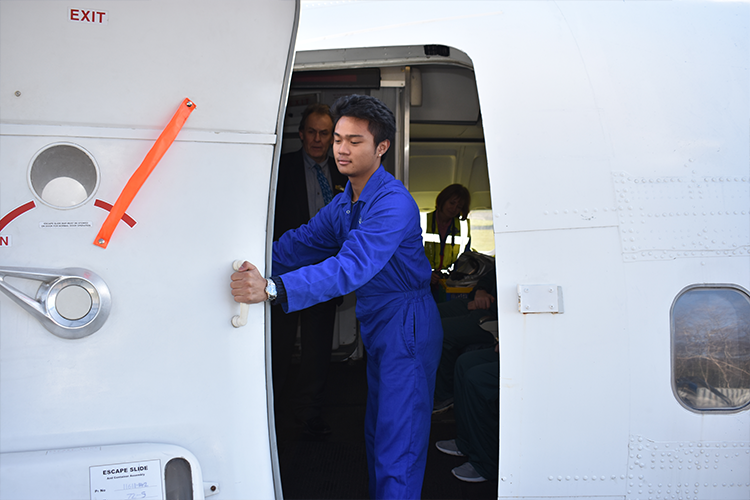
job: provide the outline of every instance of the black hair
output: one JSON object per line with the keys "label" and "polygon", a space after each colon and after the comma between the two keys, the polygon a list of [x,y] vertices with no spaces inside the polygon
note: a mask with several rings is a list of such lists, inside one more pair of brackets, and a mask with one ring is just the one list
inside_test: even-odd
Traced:
{"label": "black hair", "polygon": [[329,117],[333,120],[329,106],[327,104],[319,103],[314,103],[307,106],[303,112],[299,126],[299,131],[303,131],[306,126],[306,121],[310,114],[318,114]]}
{"label": "black hair", "polygon": [[[395,136],[396,128],[394,115],[388,107],[381,101],[374,97],[366,95],[354,95],[343,96],[336,100],[331,107],[331,114],[333,115],[334,127],[340,118],[345,116],[369,121],[368,122],[368,129],[374,137],[376,147],[385,140],[389,140],[391,144],[395,144]],[[385,153],[381,156],[384,160]]]}

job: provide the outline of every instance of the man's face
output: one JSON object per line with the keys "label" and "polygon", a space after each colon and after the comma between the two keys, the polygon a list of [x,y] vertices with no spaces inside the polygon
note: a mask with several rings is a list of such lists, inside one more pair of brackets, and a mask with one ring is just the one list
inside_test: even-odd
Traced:
{"label": "man's face", "polygon": [[336,125],[333,149],[336,162],[340,172],[349,177],[365,176],[367,179],[380,165],[381,155],[385,153],[390,145],[390,141],[386,140],[376,146],[374,137],[368,128],[369,122],[366,120],[345,116],[340,118]]}
{"label": "man's face", "polygon": [[331,118],[327,115],[315,113],[308,115],[304,128],[298,132],[302,142],[304,151],[317,163],[321,163],[326,160],[329,147],[331,146],[333,125]]}

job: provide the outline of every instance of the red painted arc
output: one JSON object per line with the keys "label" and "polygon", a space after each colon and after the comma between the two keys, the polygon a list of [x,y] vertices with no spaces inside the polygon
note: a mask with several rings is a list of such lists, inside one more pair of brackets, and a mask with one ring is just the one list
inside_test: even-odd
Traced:
{"label": "red painted arc", "polygon": [[[97,207],[111,212],[113,205],[102,200],[96,198],[94,205]],[[131,227],[134,227],[137,223],[133,218],[126,213],[124,213],[121,220]]]}
{"label": "red painted arc", "polygon": [[24,213],[36,207],[34,201],[31,201],[17,208],[10,212],[1,219],[0,220],[0,232],[13,220]]}
{"label": "red painted arc", "polygon": [[[0,219],[0,231],[2,231],[8,224],[21,215],[37,206],[34,201],[29,201],[29,202],[16,208]],[[97,207],[111,212],[113,206],[105,201],[97,199],[94,204]],[[131,227],[133,227],[138,223],[126,213],[122,216],[121,220]]]}

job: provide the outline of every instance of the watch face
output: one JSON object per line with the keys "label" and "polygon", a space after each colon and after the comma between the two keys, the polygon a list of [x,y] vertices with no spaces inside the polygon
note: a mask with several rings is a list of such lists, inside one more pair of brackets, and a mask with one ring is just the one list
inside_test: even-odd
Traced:
{"label": "watch face", "polygon": [[267,286],[265,290],[268,295],[269,295],[271,300],[275,299],[277,295],[277,291],[276,286],[274,281],[270,279],[267,279]]}

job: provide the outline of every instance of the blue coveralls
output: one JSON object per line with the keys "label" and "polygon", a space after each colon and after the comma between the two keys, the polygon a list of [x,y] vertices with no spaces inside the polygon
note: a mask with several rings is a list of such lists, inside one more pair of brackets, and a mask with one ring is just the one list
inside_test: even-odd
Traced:
{"label": "blue coveralls", "polygon": [[363,342],[367,352],[368,395],[365,427],[370,497],[374,499],[420,499],[426,461],[436,372],[442,347],[442,328],[438,312],[429,288],[431,269],[424,252],[417,205],[402,184],[380,166],[368,181],[357,202],[353,203],[351,183],[307,224],[286,233],[273,246],[273,274],[280,276],[287,294],[287,308],[291,312],[356,290],[356,310]]}

